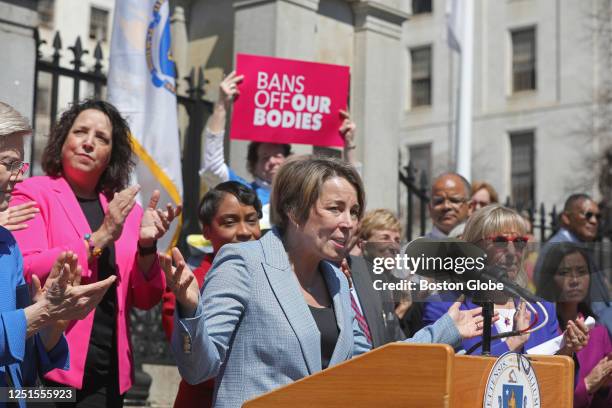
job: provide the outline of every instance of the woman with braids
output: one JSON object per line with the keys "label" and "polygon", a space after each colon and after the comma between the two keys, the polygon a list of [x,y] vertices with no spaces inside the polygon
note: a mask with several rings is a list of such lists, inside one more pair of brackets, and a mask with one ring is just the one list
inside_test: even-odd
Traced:
{"label": "woman with braids", "polygon": [[50,135],[42,157],[42,166],[47,176],[29,178],[15,188],[12,206],[31,201],[37,201],[40,211],[28,224],[28,228],[14,232],[24,257],[24,272],[28,281],[35,275],[44,282],[54,261],[61,252],[69,250],[77,254],[82,271],[82,283],[96,282],[114,275],[116,280],[96,309],[81,321],[66,321],[66,336],[70,350],[70,371],[52,370],[45,377],[48,384],[77,387],[77,406],[120,407],[123,403],[123,395],[133,384],[133,366],[128,327],[128,320],[131,306],[149,310],[160,301],[166,283],[157,258],[156,241],[166,233],[171,222],[181,211],[169,205],[165,210],[158,209],[159,191],[153,193],[145,211],[135,201],[140,186],[128,186],[129,176],[134,164],[128,126],[114,106],[102,101],[88,100],[74,105],[64,112]]}

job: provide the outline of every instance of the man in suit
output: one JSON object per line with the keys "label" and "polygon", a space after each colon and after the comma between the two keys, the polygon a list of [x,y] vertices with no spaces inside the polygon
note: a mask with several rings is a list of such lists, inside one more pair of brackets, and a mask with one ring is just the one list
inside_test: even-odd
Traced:
{"label": "man in suit", "polygon": [[403,317],[409,304],[409,300],[405,299],[395,301],[392,293],[385,291],[378,291],[374,289],[374,279],[380,279],[387,283],[397,279],[387,271],[380,275],[372,276],[372,267],[373,259],[377,257],[394,257],[398,252],[401,233],[401,225],[393,213],[385,209],[375,209],[366,214],[361,224],[357,243],[362,251],[363,257],[351,256],[347,259],[350,270],[352,306],[357,316],[362,316],[367,327],[361,327],[365,332],[369,331],[370,339],[373,348],[392,342],[402,340],[406,337],[401,329],[398,314]]}
{"label": "man in suit", "polygon": [[[547,253],[552,245],[564,242],[581,243],[588,245],[596,239],[601,214],[597,204],[588,194],[573,194],[568,197],[564,205],[564,209],[559,218],[561,227],[557,233],[552,237],[541,250],[535,268],[534,282],[539,282],[542,265]],[[608,284],[599,267],[594,264],[592,257],[590,261],[592,273],[590,296],[593,301],[591,307],[600,322],[605,325],[612,337],[612,306],[608,291]]]}
{"label": "man in suit", "polygon": [[466,221],[469,215],[469,205],[471,193],[471,187],[469,182],[463,177],[456,173],[449,172],[441,175],[435,179],[432,185],[430,202],[428,206],[433,225],[432,230],[424,236],[431,239],[438,239],[447,238],[452,230],[457,226]]}

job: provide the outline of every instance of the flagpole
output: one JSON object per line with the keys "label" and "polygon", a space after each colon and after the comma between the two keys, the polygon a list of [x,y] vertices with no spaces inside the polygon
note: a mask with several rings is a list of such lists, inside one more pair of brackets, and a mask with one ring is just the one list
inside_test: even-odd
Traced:
{"label": "flagpole", "polygon": [[471,180],[471,161],[472,139],[472,116],[473,94],[473,54],[474,32],[474,0],[462,0],[463,10],[463,35],[461,47],[459,108],[457,143],[457,166],[456,171],[468,180]]}

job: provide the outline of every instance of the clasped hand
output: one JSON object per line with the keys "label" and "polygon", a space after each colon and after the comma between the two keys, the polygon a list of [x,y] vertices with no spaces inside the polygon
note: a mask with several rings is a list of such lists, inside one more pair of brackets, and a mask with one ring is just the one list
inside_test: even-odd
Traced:
{"label": "clasped hand", "polygon": [[584,318],[581,316],[574,320],[569,320],[566,325],[566,328],[563,334],[563,338],[564,346],[559,350],[559,354],[567,355],[571,357],[574,353],[583,349],[588,344],[589,338],[589,330],[584,322]]}

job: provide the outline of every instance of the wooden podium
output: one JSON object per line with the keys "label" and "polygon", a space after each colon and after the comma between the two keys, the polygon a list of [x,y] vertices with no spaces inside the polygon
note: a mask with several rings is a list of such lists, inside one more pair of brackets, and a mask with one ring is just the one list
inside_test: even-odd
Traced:
{"label": "wooden podium", "polygon": [[[496,358],[488,357],[456,355],[449,345],[392,343],[380,348],[245,402],[244,408],[305,407],[373,407],[377,408],[396,407],[482,407],[485,385]],[[563,356],[529,356],[539,382],[542,407],[569,408],[573,406],[574,363],[571,358]]]}

